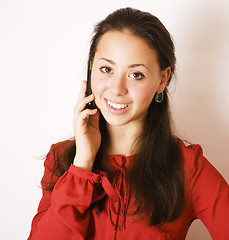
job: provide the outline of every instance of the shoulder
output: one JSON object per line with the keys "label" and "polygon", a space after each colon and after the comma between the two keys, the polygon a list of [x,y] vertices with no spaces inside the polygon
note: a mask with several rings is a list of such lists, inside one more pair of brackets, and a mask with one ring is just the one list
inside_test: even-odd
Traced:
{"label": "shoulder", "polygon": [[201,146],[198,144],[188,144],[190,145],[185,144],[182,140],[179,140],[180,148],[181,149],[182,161],[183,166],[186,177],[190,177],[192,178],[199,175],[199,174],[204,175],[206,174],[209,175],[209,173],[213,171],[217,171],[213,166],[204,156],[203,150]]}
{"label": "shoulder", "polygon": [[71,139],[63,141],[62,141],[52,144],[48,153],[47,154],[46,159],[44,163],[45,167],[52,168],[56,160],[65,155],[65,154],[69,154],[69,150],[70,151],[74,148],[75,144],[75,141]]}
{"label": "shoulder", "polygon": [[180,142],[180,146],[182,154],[182,161],[185,174],[186,178],[194,182],[198,180],[202,180],[205,185],[207,181],[211,182],[214,181],[215,183],[219,182],[228,186],[228,185],[225,180],[215,167],[208,161],[204,155],[202,147],[198,144],[195,144],[185,145],[183,141],[179,140]]}
{"label": "shoulder", "polygon": [[186,165],[191,168],[196,166],[198,164],[199,160],[200,162],[204,160],[204,156],[202,147],[198,144],[185,144],[183,141],[179,139],[179,143],[181,151],[182,156],[183,164]]}
{"label": "shoulder", "polygon": [[45,189],[49,189],[53,187],[58,179],[68,168],[70,164],[68,162],[70,153],[73,148],[75,144],[73,140],[66,140],[51,145],[49,152],[47,153],[46,158],[44,162],[44,166],[45,170],[44,171],[44,175],[41,182],[43,188]]}
{"label": "shoulder", "polygon": [[75,146],[75,141],[73,139],[69,139],[67,140],[61,141],[51,145],[50,151],[48,152],[53,151],[54,151],[56,156],[59,156],[63,154],[74,146]]}

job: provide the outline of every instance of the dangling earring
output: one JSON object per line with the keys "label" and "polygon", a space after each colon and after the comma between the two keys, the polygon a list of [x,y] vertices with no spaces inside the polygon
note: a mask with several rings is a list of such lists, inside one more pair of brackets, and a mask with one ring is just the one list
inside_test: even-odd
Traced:
{"label": "dangling earring", "polygon": [[158,103],[162,102],[164,98],[164,94],[163,91],[159,91],[156,95],[155,97],[155,101]]}

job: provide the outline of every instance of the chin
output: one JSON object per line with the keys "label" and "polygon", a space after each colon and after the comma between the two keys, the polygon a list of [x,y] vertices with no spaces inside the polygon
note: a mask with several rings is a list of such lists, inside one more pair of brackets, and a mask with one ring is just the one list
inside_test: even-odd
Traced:
{"label": "chin", "polygon": [[127,120],[120,117],[119,115],[119,117],[113,116],[109,116],[111,115],[107,116],[107,115],[102,113],[103,116],[107,124],[111,125],[112,126],[122,126],[128,123],[128,121]]}

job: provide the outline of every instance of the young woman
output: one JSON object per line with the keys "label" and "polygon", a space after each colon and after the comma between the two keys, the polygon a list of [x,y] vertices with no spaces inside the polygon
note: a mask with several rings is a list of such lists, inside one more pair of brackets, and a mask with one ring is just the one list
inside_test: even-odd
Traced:
{"label": "young woman", "polygon": [[[83,82],[75,109],[74,128],[74,139],[55,144],[51,147],[45,162],[45,172],[42,180],[43,194],[37,213],[33,220],[29,240],[36,240],[93,239],[97,240],[122,239],[171,239],[175,240],[184,239],[192,221],[198,218],[205,224],[213,239],[226,240],[229,236],[229,188],[227,183],[214,167],[205,159],[199,145],[191,145],[186,147],[182,141],[172,133],[167,92],[167,88],[174,73],[175,63],[174,46],[169,33],[157,18],[148,13],[129,8],[115,11],[95,27],[95,33],[91,43],[89,58],[92,64],[92,95],[86,96],[86,81]],[[91,101],[95,101],[97,109],[89,109],[85,106]]]}

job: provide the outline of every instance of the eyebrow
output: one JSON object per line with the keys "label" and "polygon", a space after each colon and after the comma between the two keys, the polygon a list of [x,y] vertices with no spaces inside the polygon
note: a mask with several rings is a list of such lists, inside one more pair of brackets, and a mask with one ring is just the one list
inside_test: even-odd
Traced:
{"label": "eyebrow", "polygon": [[[148,67],[146,65],[142,64],[132,64],[127,67],[129,68],[133,68],[141,66],[145,67],[148,71],[150,71]],[[98,60],[104,60],[108,62],[113,65],[116,65],[114,61],[103,57]]]}

